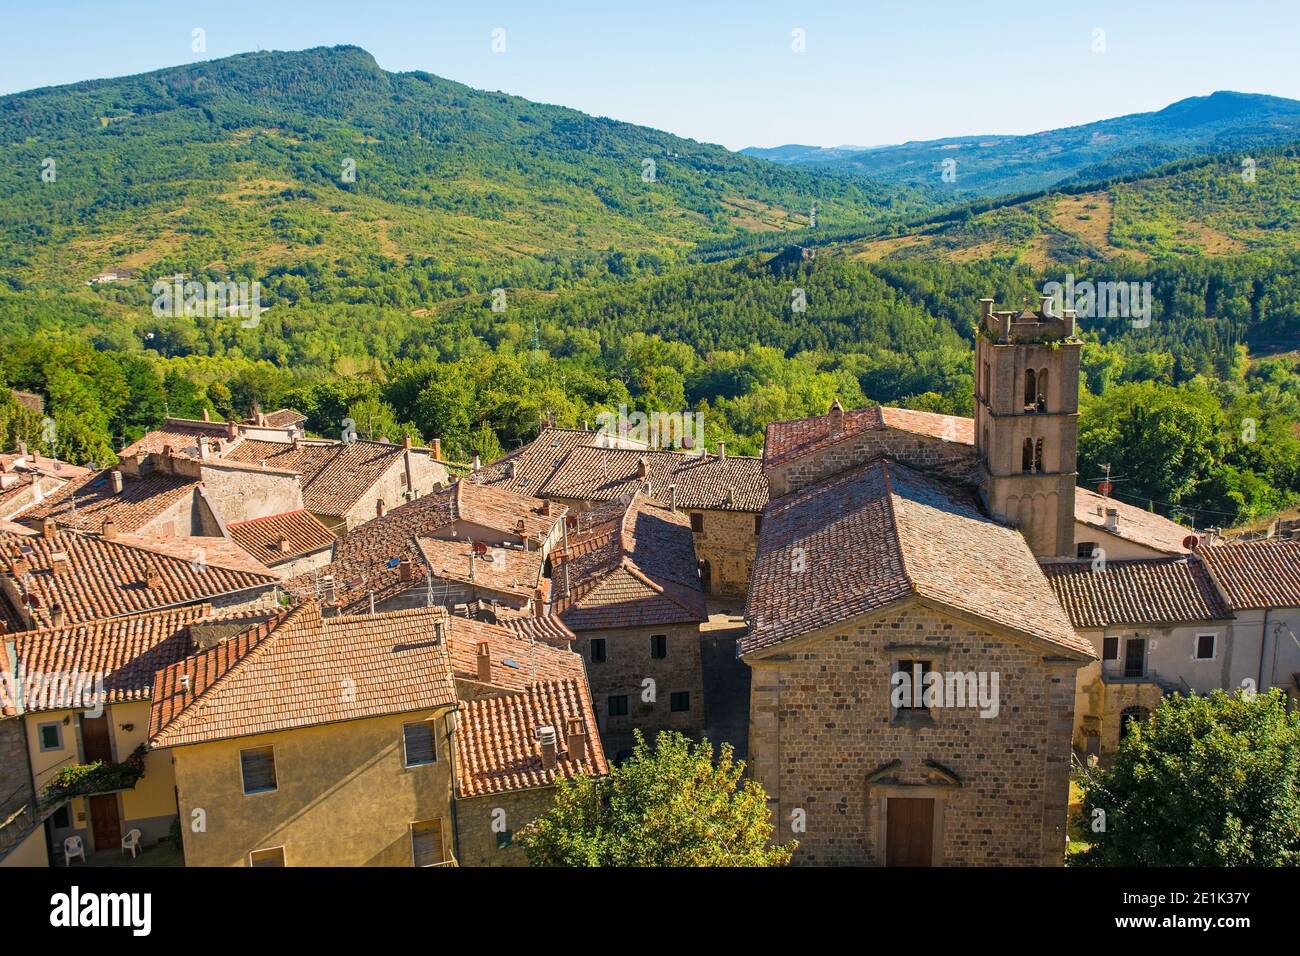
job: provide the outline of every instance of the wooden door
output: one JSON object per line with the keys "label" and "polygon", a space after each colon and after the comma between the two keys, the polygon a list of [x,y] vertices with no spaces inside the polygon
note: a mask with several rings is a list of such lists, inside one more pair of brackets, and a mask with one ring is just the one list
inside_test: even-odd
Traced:
{"label": "wooden door", "polygon": [[85,763],[101,762],[107,765],[113,763],[109,724],[106,716],[90,718],[83,715],[81,719],[82,740]]}
{"label": "wooden door", "polygon": [[928,866],[932,864],[934,810],[934,800],[929,798],[888,798],[886,813],[887,836],[886,866]]}
{"label": "wooden door", "polygon": [[90,811],[94,848],[97,852],[120,847],[122,834],[116,793],[88,797]]}

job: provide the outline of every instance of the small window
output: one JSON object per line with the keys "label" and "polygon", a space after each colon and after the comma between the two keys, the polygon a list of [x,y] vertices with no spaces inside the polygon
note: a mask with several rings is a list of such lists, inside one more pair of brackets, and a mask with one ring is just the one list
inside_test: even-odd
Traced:
{"label": "small window", "polygon": [[1215,658],[1216,642],[1216,635],[1212,633],[1206,634],[1198,634],[1196,640],[1196,659],[1201,660],[1211,660]]}
{"label": "small window", "polygon": [[662,659],[667,657],[667,639],[666,635],[652,635],[650,639],[650,649],[651,657],[655,659]]}
{"label": "small window", "polygon": [[1145,649],[1146,641],[1142,638],[1130,638],[1126,641],[1125,648],[1124,677],[1140,678],[1145,676]]}
{"label": "small window", "polygon": [[404,747],[406,767],[422,766],[436,762],[436,747],[432,725],[427,721],[404,724]]}
{"label": "small window", "polygon": [[928,660],[901,660],[895,662],[894,673],[906,673],[909,680],[900,685],[907,691],[900,699],[894,692],[897,685],[891,681],[891,703],[897,700],[901,701],[896,709],[900,712],[907,711],[927,711],[922,702],[923,700],[925,675],[933,670],[932,662]]}
{"label": "small window", "polygon": [[673,712],[686,712],[690,710],[690,696],[689,692],[674,692],[670,694],[670,710]]}
{"label": "small window", "polygon": [[52,826],[56,829],[66,829],[71,827],[71,823],[70,806],[65,803],[52,815]]}
{"label": "small window", "polygon": [[754,524],[754,531],[756,535],[761,534],[762,520],[762,514],[758,515],[755,515]]}
{"label": "small window", "polygon": [[1076,546],[1076,557],[1079,559],[1090,559],[1094,557],[1097,546],[1096,542],[1087,541],[1085,542],[1078,542]]}
{"label": "small window", "polygon": [[249,865],[253,867],[286,867],[284,850],[283,846],[252,851],[249,856]]}
{"label": "small window", "polygon": [[703,533],[704,529],[703,515],[700,513],[691,513],[690,518],[692,533]]}
{"label": "small window", "polygon": [[1103,650],[1102,657],[1104,661],[1113,661],[1118,660],[1119,654],[1119,641],[1118,637],[1103,637]]}
{"label": "small window", "polygon": [[628,715],[628,697],[625,695],[610,695],[607,700],[607,712],[609,717],[624,716]]}
{"label": "small window", "polygon": [[592,639],[590,643],[590,658],[593,663],[599,663],[607,661],[606,639]]}
{"label": "small window", "polygon": [[277,781],[273,747],[265,747],[240,751],[240,756],[243,781],[243,790],[246,795],[273,791],[277,789]]}
{"label": "small window", "polygon": [[440,819],[411,824],[411,833],[413,864],[417,867],[425,867],[444,862],[442,827]]}
{"label": "small window", "polygon": [[513,834],[511,830],[506,830],[497,833],[497,849],[506,849],[513,845]]}
{"label": "small window", "polygon": [[45,723],[40,725],[38,730],[41,752],[60,750],[63,749],[61,724],[56,723]]}

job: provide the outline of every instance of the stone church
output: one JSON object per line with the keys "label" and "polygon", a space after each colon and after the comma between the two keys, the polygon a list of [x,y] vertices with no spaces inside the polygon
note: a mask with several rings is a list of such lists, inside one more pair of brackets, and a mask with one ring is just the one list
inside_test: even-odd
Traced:
{"label": "stone church", "polygon": [[976,414],[973,420],[892,408],[845,411],[836,403],[826,415],[768,426],[763,461],[772,495],[763,516],[746,609],[749,630],[737,650],[752,672],[749,750],[751,772],[769,794],[779,841],[799,840],[794,862],[815,865],[1058,865],[1063,861],[1077,670],[1097,659],[1091,642],[1075,631],[1039,563],[1077,559],[1075,486],[1079,351],[1074,312],[1054,316],[1046,300],[1038,310],[996,311],[983,299],[976,354]]}

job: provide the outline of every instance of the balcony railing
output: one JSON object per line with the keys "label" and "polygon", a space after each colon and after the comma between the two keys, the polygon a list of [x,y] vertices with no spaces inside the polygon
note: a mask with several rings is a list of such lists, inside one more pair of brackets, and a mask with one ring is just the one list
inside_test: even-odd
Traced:
{"label": "balcony railing", "polygon": [[69,765],[60,768],[41,794],[42,803],[49,805],[77,796],[87,796],[134,788],[137,782],[144,774],[144,760],[147,750],[143,744],[125,760],[118,763],[106,764],[102,762]]}

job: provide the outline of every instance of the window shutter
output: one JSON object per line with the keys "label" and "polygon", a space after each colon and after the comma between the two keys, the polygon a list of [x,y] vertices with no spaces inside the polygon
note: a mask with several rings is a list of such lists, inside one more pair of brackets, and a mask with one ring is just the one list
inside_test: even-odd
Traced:
{"label": "window shutter", "polygon": [[433,763],[437,760],[434,739],[432,727],[426,722],[404,724],[405,763],[407,767]]}
{"label": "window shutter", "polygon": [[241,763],[245,793],[254,793],[276,790],[277,784],[273,749],[268,747],[241,751]]}
{"label": "window shutter", "polygon": [[441,821],[429,821],[412,825],[412,841],[414,865],[418,867],[424,867],[443,862]]}

